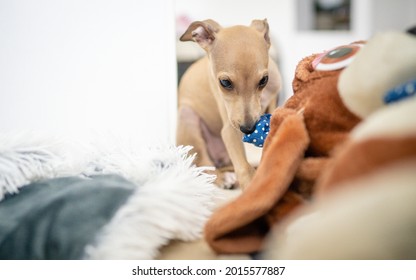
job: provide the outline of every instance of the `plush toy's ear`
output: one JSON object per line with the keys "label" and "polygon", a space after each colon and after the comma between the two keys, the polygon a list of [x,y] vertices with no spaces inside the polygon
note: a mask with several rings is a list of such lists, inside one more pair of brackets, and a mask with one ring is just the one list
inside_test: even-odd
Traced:
{"label": "plush toy's ear", "polygon": [[268,19],[263,19],[265,20],[254,20],[252,21],[250,26],[263,34],[265,40],[269,48],[270,46],[269,27],[267,20]]}
{"label": "plush toy's ear", "polygon": [[215,34],[222,28],[219,24],[213,20],[208,19],[203,21],[196,21],[191,24],[185,32],[180,38],[181,41],[194,41],[198,43],[202,48],[208,51],[212,45],[212,44],[215,39]]}

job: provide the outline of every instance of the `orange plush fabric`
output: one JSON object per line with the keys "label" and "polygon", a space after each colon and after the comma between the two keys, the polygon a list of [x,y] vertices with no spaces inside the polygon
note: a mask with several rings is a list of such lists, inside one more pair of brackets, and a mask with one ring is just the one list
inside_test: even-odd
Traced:
{"label": "orange plush fabric", "polygon": [[[334,148],[346,139],[349,132],[360,120],[357,116],[350,112],[344,105],[338,93],[337,87],[338,77],[343,68],[326,71],[319,71],[314,68],[316,61],[327,56],[315,54],[305,58],[298,64],[293,83],[294,94],[284,105],[273,112],[271,122],[271,129],[265,143],[261,161],[252,182],[237,199],[216,211],[205,226],[205,237],[209,245],[218,253],[250,253],[258,251],[262,248],[264,239],[272,226],[277,223],[309,198],[316,180],[322,170],[326,168],[329,159]],[[334,63],[339,62],[343,57],[334,59]],[[331,62],[332,57],[327,57],[327,61]]]}
{"label": "orange plush fabric", "polygon": [[361,141],[348,141],[336,155],[333,162],[320,179],[316,187],[316,196],[320,197],[324,196],[343,185],[343,183],[350,182],[373,173],[377,172],[384,167],[398,162],[416,158],[416,136],[405,135],[398,137],[378,137]]}

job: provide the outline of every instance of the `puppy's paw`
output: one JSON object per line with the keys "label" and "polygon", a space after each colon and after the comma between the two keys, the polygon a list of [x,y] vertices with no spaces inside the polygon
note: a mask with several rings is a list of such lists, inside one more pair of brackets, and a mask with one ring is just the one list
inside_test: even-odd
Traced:
{"label": "puppy's paw", "polygon": [[225,172],[223,173],[224,183],[224,188],[226,189],[230,189],[234,188],[237,182],[237,178],[235,173],[233,172]]}
{"label": "puppy's paw", "polygon": [[216,185],[221,188],[226,189],[232,189],[236,187],[237,182],[237,178],[235,173],[233,172],[217,172],[217,178],[215,182]]}
{"label": "puppy's paw", "polygon": [[254,177],[255,169],[253,168],[249,168],[251,169],[246,170],[246,172],[242,173],[239,178],[238,186],[243,190],[244,190],[248,187],[251,182],[253,177]]}

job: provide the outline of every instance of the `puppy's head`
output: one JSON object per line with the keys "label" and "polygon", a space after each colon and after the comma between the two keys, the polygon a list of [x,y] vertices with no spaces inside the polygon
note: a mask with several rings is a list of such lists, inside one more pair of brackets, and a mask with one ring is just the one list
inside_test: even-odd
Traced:
{"label": "puppy's head", "polygon": [[234,128],[241,130],[244,133],[251,133],[254,129],[256,124],[262,113],[261,100],[261,94],[268,82],[268,65],[269,57],[268,53],[270,45],[269,30],[269,26],[266,19],[264,20],[253,20],[250,26],[234,26],[227,28],[222,28],[219,24],[212,20],[198,21],[192,23],[180,39],[182,41],[195,41],[206,51],[209,58],[210,64],[211,74],[214,78],[218,92],[223,101],[227,111],[229,119]]}

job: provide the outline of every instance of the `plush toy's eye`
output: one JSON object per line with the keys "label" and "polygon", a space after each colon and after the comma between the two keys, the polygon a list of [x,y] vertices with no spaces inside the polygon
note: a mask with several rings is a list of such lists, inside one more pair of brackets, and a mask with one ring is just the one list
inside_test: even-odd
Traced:
{"label": "plush toy's eye", "polygon": [[344,68],[350,64],[357,52],[361,49],[362,45],[360,44],[350,44],[352,45],[341,46],[317,56],[313,61],[312,65],[315,70],[322,71],[327,71],[338,70]]}
{"label": "plush toy's eye", "polygon": [[266,74],[259,82],[258,86],[261,88],[265,87],[267,85],[268,81],[268,77]]}
{"label": "plush toy's eye", "polygon": [[221,86],[226,89],[229,90],[233,89],[233,87],[232,82],[228,79],[220,79],[219,81]]}

